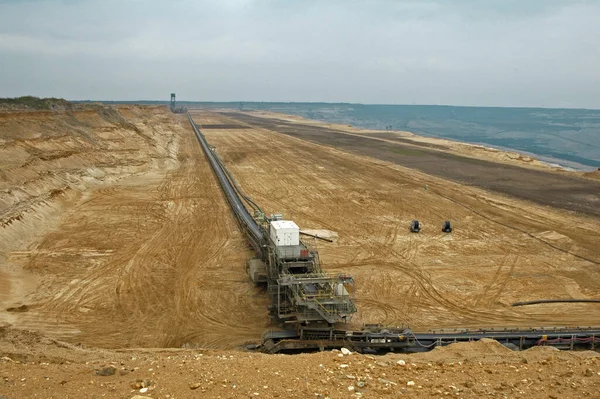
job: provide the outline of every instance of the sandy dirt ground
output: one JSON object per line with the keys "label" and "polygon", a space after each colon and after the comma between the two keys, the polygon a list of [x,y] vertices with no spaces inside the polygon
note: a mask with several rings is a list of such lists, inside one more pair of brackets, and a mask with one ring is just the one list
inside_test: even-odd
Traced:
{"label": "sandy dirt ground", "polygon": [[235,222],[185,117],[175,118],[164,109],[102,108],[98,110],[65,114],[3,115],[0,121],[2,161],[0,251],[1,320],[14,326],[41,331],[50,336],[101,347],[168,346],[236,347],[249,339],[259,339],[266,324],[266,301],[249,282],[244,271],[244,262],[248,256],[247,245]]}
{"label": "sandy dirt ground", "polygon": [[0,396],[8,398],[123,398],[132,399],[155,398],[333,398],[533,398],[600,398],[600,360],[596,352],[560,352],[554,348],[538,347],[522,352],[513,352],[494,341],[454,344],[428,353],[407,355],[393,354],[375,357],[356,354],[343,355],[338,351],[296,355],[267,355],[237,351],[218,351],[163,349],[108,350],[88,349],[13,330],[0,329]]}
{"label": "sandy dirt ground", "polygon": [[445,146],[429,143],[422,143],[394,136],[388,137],[394,133],[368,134],[358,134],[346,131],[347,127],[331,128],[317,125],[313,123],[290,123],[280,119],[258,117],[252,113],[227,112],[224,114],[248,126],[266,129],[360,156],[365,156],[389,162],[448,180],[535,202],[541,204],[600,217],[600,182],[584,178],[583,173],[569,173],[563,169],[561,174],[546,168],[537,168],[531,163],[516,159],[501,163],[481,158],[479,151],[474,146],[473,156],[460,153]]}
{"label": "sandy dirt ground", "polygon": [[[284,356],[270,356],[236,350],[246,342],[258,342],[263,332],[273,327],[267,318],[267,295],[252,285],[245,273],[245,261],[251,254],[185,117],[158,107],[92,107],[83,110],[0,114],[0,398],[109,397],[121,398],[252,397],[306,398],[371,397],[597,397],[600,390],[600,362],[593,352],[567,353],[539,347],[522,353],[511,352],[493,341],[455,345],[419,355],[341,356],[338,352]],[[234,120],[216,113],[193,112],[196,121],[208,127],[203,131],[245,191],[268,212],[283,212],[303,228],[335,239],[333,243],[317,242],[326,272],[346,271],[355,276],[358,312],[349,327],[360,327],[365,323],[409,326],[414,329],[482,327],[599,325],[600,310],[597,304],[558,304],[511,308],[511,302],[547,298],[599,298],[600,219],[542,206],[440,179],[392,163],[347,153],[260,128],[239,127]],[[422,234],[409,234],[409,222],[417,217],[424,224]],[[441,223],[450,218],[456,229],[451,235],[441,233]]]}
{"label": "sandy dirt ground", "polygon": [[[599,324],[600,308],[594,304],[557,304],[514,308],[511,304],[522,300],[565,298],[597,298],[600,291],[598,264],[599,220],[541,206],[439,179],[393,164],[336,150],[260,128],[240,129],[218,129],[218,123],[231,125],[235,122],[227,116],[210,113],[193,113],[196,122],[209,126],[203,131],[245,191],[268,212],[283,212],[298,223],[301,228],[333,230],[340,236],[333,244],[319,243],[321,259],[327,272],[350,272],[356,279],[356,302],[359,310],[353,321],[355,326],[370,323],[411,327],[420,330],[463,327],[580,325]],[[411,234],[408,228],[412,219],[420,219],[425,229],[419,234]],[[440,232],[444,219],[454,222],[455,231],[449,235]]]}

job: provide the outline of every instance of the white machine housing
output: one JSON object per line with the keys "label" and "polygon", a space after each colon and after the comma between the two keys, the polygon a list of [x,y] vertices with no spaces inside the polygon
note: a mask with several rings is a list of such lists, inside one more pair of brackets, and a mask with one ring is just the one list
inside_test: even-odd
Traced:
{"label": "white machine housing", "polygon": [[270,221],[270,236],[271,240],[275,245],[276,247],[285,246],[296,246],[300,245],[299,234],[299,228],[293,221],[283,220]]}

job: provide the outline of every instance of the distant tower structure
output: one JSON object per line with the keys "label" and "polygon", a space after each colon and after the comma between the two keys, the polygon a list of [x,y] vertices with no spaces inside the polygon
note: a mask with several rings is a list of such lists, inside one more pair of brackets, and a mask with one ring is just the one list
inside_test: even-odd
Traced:
{"label": "distant tower structure", "polygon": [[170,106],[171,111],[174,112],[175,112],[176,106],[176,93],[171,93]]}
{"label": "distant tower structure", "polygon": [[170,106],[170,110],[174,113],[186,113],[188,108],[181,106],[178,107],[176,104],[176,95],[175,93],[171,93]]}

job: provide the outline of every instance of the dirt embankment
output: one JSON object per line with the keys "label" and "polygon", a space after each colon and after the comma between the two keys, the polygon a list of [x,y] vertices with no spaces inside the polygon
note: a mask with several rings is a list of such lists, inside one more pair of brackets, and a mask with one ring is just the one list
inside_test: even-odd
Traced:
{"label": "dirt embankment", "polygon": [[[253,302],[254,288],[246,278],[244,267],[247,251],[243,237],[239,232],[185,117],[175,117],[163,107],[97,107],[88,111],[7,113],[0,114],[0,285],[0,320],[18,327],[42,331],[49,336],[102,347],[171,346],[235,347],[250,339],[259,339],[265,324],[266,305],[261,295]],[[224,335],[230,328],[236,333]]]}
{"label": "dirt embankment", "polygon": [[584,173],[583,175],[588,178],[600,180],[600,167],[598,170],[590,172]]}
{"label": "dirt embankment", "polygon": [[75,105],[69,101],[61,98],[42,98],[31,96],[22,96],[24,97],[12,98],[0,98],[0,113],[20,111],[21,112],[37,112],[43,110],[60,112],[70,110],[68,111],[87,109],[94,108],[94,105],[89,104],[81,105]]}
{"label": "dirt embankment", "polygon": [[513,352],[494,341],[485,340],[440,348],[428,353],[408,355],[392,354],[377,357],[355,354],[344,355],[338,351],[296,355],[266,355],[236,351],[218,351],[163,349],[136,349],[124,351],[89,349],[47,339],[31,333],[0,329],[0,395],[9,398],[70,398],[93,397],[128,398],[309,398],[394,398],[399,397],[422,398],[505,398],[509,397],[548,398],[597,398],[600,390],[600,359],[595,352],[560,352],[553,348],[538,347],[522,352]]}

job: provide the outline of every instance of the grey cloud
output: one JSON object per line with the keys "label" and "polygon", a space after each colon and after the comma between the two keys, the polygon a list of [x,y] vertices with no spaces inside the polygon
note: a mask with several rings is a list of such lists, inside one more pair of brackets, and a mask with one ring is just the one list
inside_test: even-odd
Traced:
{"label": "grey cloud", "polygon": [[0,0],[0,57],[3,61],[3,73],[0,77],[0,96],[28,94],[59,95],[74,99],[159,99],[176,90],[181,99],[217,100],[338,101],[377,103],[435,103],[472,105],[600,107],[600,83],[596,69],[600,62],[600,51],[597,39],[600,35],[600,5],[591,1],[533,0],[522,2],[512,0],[332,1],[237,0],[231,1],[85,0],[75,1],[32,0],[23,2]]}

